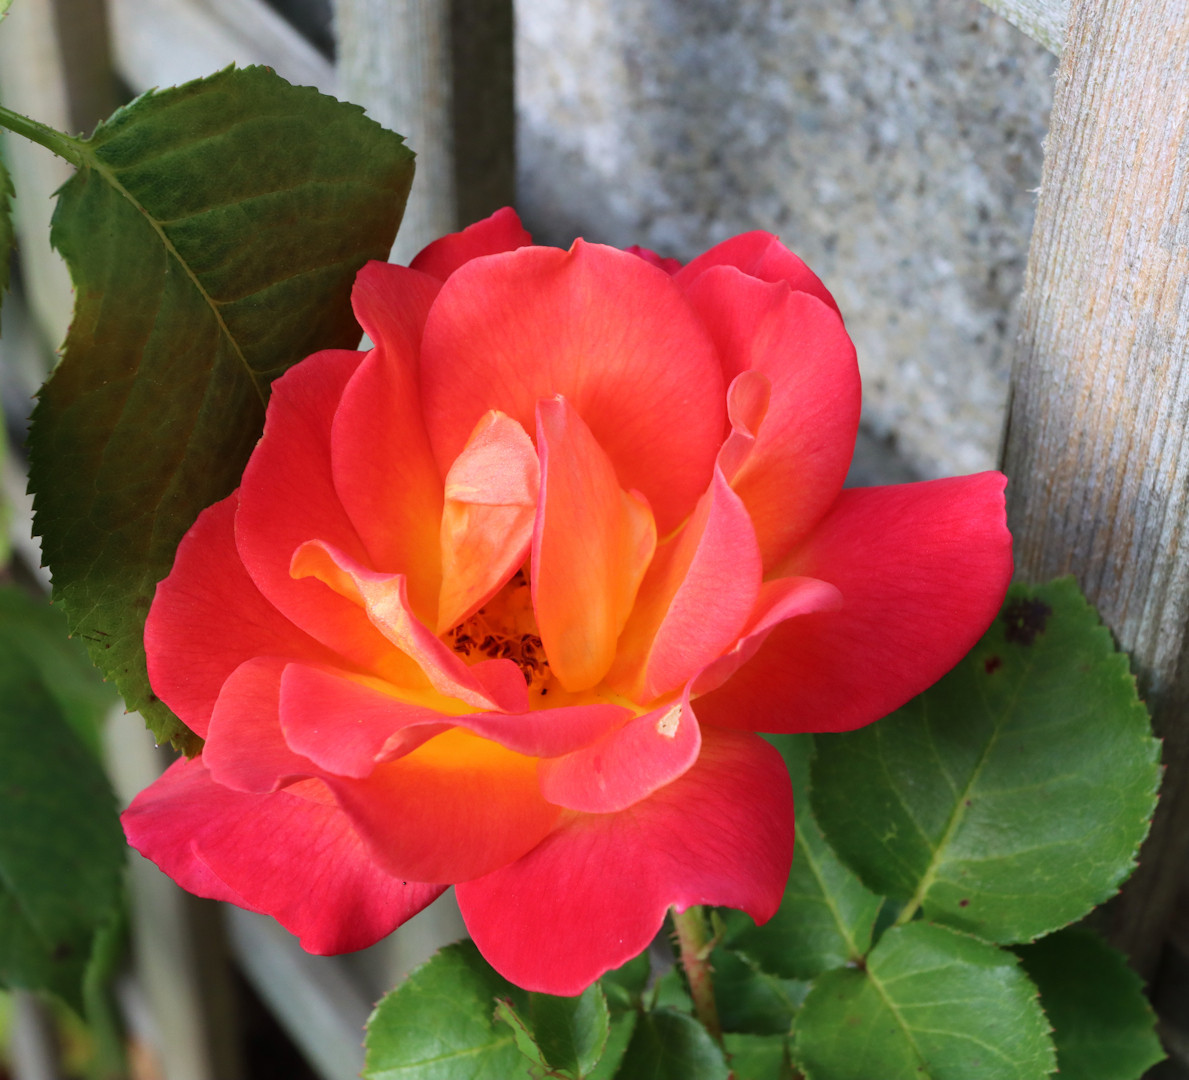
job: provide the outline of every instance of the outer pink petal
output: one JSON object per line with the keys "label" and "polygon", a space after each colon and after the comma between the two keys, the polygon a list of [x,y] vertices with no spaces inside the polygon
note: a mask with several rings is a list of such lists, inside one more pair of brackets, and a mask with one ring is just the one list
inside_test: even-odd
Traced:
{"label": "outer pink petal", "polygon": [[466,924],[479,949],[502,975],[526,989],[562,995],[576,995],[606,971],[642,952],[658,931],[668,907],[713,904],[741,908],[763,923],[779,908],[792,857],[793,812],[791,787],[783,761],[772,747],[756,736],[706,730],[699,762],[682,777],[631,808],[614,814],[573,815],[525,857],[480,879],[459,885],[456,891]]}
{"label": "outer pink petal", "polygon": [[700,729],[686,693],[682,700],[663,706],[637,718],[588,746],[561,757],[541,761],[538,768],[542,794],[549,803],[589,813],[607,813],[627,809],[684,774],[697,760],[701,744]]}
{"label": "outer pink petal", "polygon": [[541,247],[526,248],[496,258],[477,260],[458,270],[444,286],[426,324],[422,356],[422,384],[425,415],[439,464],[452,463],[483,413],[497,408],[532,431],[537,401],[560,395],[580,414],[614,464],[620,487],[640,490],[652,505],[662,532],[671,531],[687,515],[709,481],[713,460],[723,437],[725,396],[721,367],[708,335],[666,273],[623,251],[577,241],[570,252]]}
{"label": "outer pink petal", "polygon": [[844,600],[840,609],[793,618],[775,629],[755,656],[716,691],[697,701],[703,722],[759,731],[844,731],[869,723],[891,712],[941,677],[972,647],[997,613],[1012,573],[1011,540],[1005,524],[1002,474],[986,473],[973,476],[843,492],[835,507],[781,568],[783,573],[816,577],[837,586]]}
{"label": "outer pink petal", "polygon": [[757,652],[774,628],[789,619],[815,612],[831,611],[840,608],[844,602],[841,594],[835,586],[812,578],[795,577],[778,579],[764,583],[746,629],[732,648],[702,669],[692,681],[690,692],[695,695],[706,694],[722,685]]}
{"label": "outer pink petal", "polygon": [[343,389],[331,430],[332,471],[336,492],[375,569],[407,574],[413,607],[431,622],[435,615],[439,574],[437,531],[442,509],[442,483],[421,415],[418,382],[418,356],[424,319],[440,286],[438,280],[405,268],[371,261],[358,274],[352,296],[356,316],[375,345]]}
{"label": "outer pink petal", "polygon": [[800,258],[786,248],[778,238],[772,234],[758,230],[736,236],[717,245],[690,262],[674,276],[680,286],[687,287],[706,271],[716,266],[729,266],[737,268],[749,276],[765,282],[786,282],[795,290],[809,293],[837,311],[837,303],[821,281]]}
{"label": "outer pink petal", "polygon": [[659,268],[672,276],[680,270],[683,264],[678,259],[661,256],[653,250],[637,245],[631,245],[623,250],[643,259],[650,264]]}
{"label": "outer pink petal", "polygon": [[238,551],[245,567],[264,596],[301,629],[357,664],[372,669],[382,666],[393,650],[356,605],[331,593],[318,581],[293,579],[290,572],[291,559],[299,546],[312,538],[324,540],[365,565],[370,557],[338,498],[331,473],[331,429],[335,411],[344,389],[365,354],[337,351],[318,353],[297,364],[273,384],[264,431],[243,475],[235,532]]}
{"label": "outer pink petal", "polygon": [[748,370],[762,373],[770,382],[770,398],[751,451],[732,480],[755,522],[766,571],[771,569],[830,507],[841,488],[852,457],[860,411],[860,382],[854,347],[837,313],[807,293],[791,291],[785,283],[764,284],[728,266],[709,269],[692,284],[687,294],[717,343],[729,380]]}
{"label": "outer pink petal", "polygon": [[576,411],[562,397],[540,401],[537,413],[537,442],[541,460],[541,483],[532,543],[531,581],[533,605],[541,638],[552,671],[564,688],[575,693],[594,687],[608,671],[615,656],[617,640],[624,627],[656,545],[656,526],[648,506],[638,495],[625,493],[619,486],[612,464]]}
{"label": "outer pink petal", "polygon": [[631,713],[624,707],[606,704],[571,706],[516,715],[497,713],[472,713],[450,716],[398,700],[371,681],[364,682],[345,674],[298,664],[288,666],[281,682],[281,724],[290,747],[331,772],[359,779],[371,773],[377,762],[396,759],[447,728],[458,726],[524,755],[551,757],[572,752],[622,725]]}
{"label": "outer pink petal", "polygon": [[287,663],[284,659],[256,658],[244,663],[227,679],[214,709],[203,753],[203,760],[214,783],[239,791],[261,794],[271,792],[295,780],[316,775],[321,771],[312,761],[295,753],[286,743],[279,721],[280,679]]}
{"label": "outer pink petal", "polygon": [[[155,693],[195,732],[205,738],[212,709],[226,679],[243,662],[258,655],[279,655],[319,662],[336,662],[335,654],[297,628],[263,597],[244,568],[235,546],[234,520],[239,500],[238,492],[204,510],[178,547],[172,571],[159,585],[146,622],[145,639],[149,676]],[[235,611],[235,619],[228,619],[228,611]]]}
{"label": "outer pink petal", "polygon": [[515,753],[464,731],[447,731],[398,760],[378,766],[366,779],[327,778],[326,782],[368,845],[377,863],[393,875],[405,879],[456,882],[485,874],[520,857],[543,839],[554,825],[560,812],[540,796],[534,758]]}
{"label": "outer pink petal", "polygon": [[410,267],[444,281],[465,263],[475,258],[514,250],[532,244],[531,235],[524,229],[517,214],[510,208],[505,207],[460,232],[447,235],[431,243],[412,260]]}
{"label": "outer pink petal", "polygon": [[440,895],[444,887],[397,880],[377,869],[346,817],[331,802],[311,800],[284,790],[267,796],[237,793],[213,783],[200,758],[175,762],[160,779],[136,797],[122,819],[130,843],[188,890],[271,915],[300,938],[304,949],[321,955],[355,950],[374,943]]}

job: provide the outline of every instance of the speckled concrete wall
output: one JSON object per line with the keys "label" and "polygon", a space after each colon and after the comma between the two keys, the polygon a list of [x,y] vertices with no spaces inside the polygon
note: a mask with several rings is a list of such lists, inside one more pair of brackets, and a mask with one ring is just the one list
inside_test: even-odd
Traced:
{"label": "speckled concrete wall", "polygon": [[777,233],[819,272],[838,300],[858,347],[864,378],[866,428],[896,450],[904,467],[922,476],[979,470],[996,462],[1006,391],[1015,298],[1021,288],[1056,59],[974,0],[525,0],[517,9],[519,204],[540,241],[567,244],[576,234],[620,245],[636,242],[684,259],[737,232],[760,227]]}

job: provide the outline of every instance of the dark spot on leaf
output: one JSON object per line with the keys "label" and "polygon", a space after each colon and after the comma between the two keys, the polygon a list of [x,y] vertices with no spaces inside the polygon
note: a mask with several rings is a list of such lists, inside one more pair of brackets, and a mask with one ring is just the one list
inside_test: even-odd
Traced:
{"label": "dark spot on leaf", "polygon": [[62,962],[70,958],[73,954],[73,948],[68,942],[60,942],[53,948],[52,959],[57,962]]}
{"label": "dark spot on leaf", "polygon": [[994,655],[987,658],[984,662],[984,671],[989,675],[993,673],[1003,665],[1000,656]]}
{"label": "dark spot on leaf", "polygon": [[1035,599],[1023,599],[1007,606],[1002,617],[1006,626],[1005,637],[1008,642],[1030,647],[1038,634],[1043,632],[1052,610],[1047,604]]}
{"label": "dark spot on leaf", "polygon": [[965,800],[965,806],[969,808],[972,804],[972,800],[968,799]]}
{"label": "dark spot on leaf", "polygon": [[970,901],[966,898],[964,898],[959,901],[959,906],[964,908],[968,906]]}

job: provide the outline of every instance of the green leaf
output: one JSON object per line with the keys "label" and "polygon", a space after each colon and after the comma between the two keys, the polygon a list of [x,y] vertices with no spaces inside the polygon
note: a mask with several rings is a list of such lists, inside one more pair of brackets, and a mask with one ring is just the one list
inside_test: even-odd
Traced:
{"label": "green leaf", "polygon": [[811,979],[824,971],[860,959],[870,947],[873,927],[883,899],[870,892],[837,858],[823,837],[811,809],[809,767],[813,754],[813,739],[806,735],[775,735],[766,737],[782,752],[792,778],[796,811],[796,839],[792,869],[778,914],[762,927],[756,927],[747,916],[735,912],[727,916],[729,928],[725,943],[753,957],[766,970],[787,979]]}
{"label": "green leaf", "polygon": [[549,1067],[544,1055],[536,1041],[529,1023],[523,1019],[508,1000],[500,999],[495,1002],[494,1018],[511,1029],[513,1040],[517,1048],[533,1068],[535,1074],[549,1072]]}
{"label": "green leaf", "polygon": [[603,1053],[594,1069],[589,1075],[589,1080],[612,1080],[616,1077],[641,1013],[634,1010],[610,1014],[608,1038]]}
{"label": "green leaf", "polygon": [[1001,943],[1026,941],[1073,921],[1113,894],[1131,871],[1155,804],[1160,754],[1127,664],[1070,578],[1036,589],[1012,587],[1003,613],[966,658],[938,684],[889,717],[861,731],[819,738],[812,772],[814,809],[826,838],[870,888],[908,902],[900,922],[922,909],[926,917]]}
{"label": "green leaf", "polygon": [[742,1032],[764,1035],[787,1034],[792,1025],[794,1015],[809,989],[808,983],[782,979],[765,971],[752,958],[721,947],[712,951],[710,959],[716,1002],[722,1027],[725,1031]]}
{"label": "green leaf", "polygon": [[1035,987],[1021,970],[1013,954],[939,926],[918,922],[889,931],[869,954],[866,969],[842,968],[820,976],[798,1015],[795,1057],[807,1080],[1006,1080],[1044,1080],[1054,1069],[1055,1055]]}
{"label": "green leaf", "polygon": [[109,923],[120,902],[125,845],[117,817],[115,797],[94,754],[82,743],[64,717],[58,703],[20,652],[0,647],[0,983],[10,987],[52,990],[82,1011],[83,981],[98,933]]}
{"label": "green leaf", "polygon": [[527,994],[502,978],[483,959],[470,941],[448,946],[410,974],[406,980],[382,999],[367,1023],[364,1080],[510,1080],[530,1077],[529,1065],[516,1046],[511,1028],[494,1018],[497,999],[506,1000],[522,1015],[527,1010]]}
{"label": "green leaf", "polygon": [[1127,965],[1124,957],[1091,931],[1077,928],[1063,931],[1016,950],[1026,971],[1039,988],[1042,1006],[1054,1028],[1059,1076],[1087,1080],[1136,1080],[1165,1056],[1154,1030],[1156,1019],[1142,991],[1142,981]]}
{"label": "green leaf", "polygon": [[79,641],[68,637],[66,621],[62,612],[14,587],[0,588],[0,652],[14,663],[23,663],[55,701],[61,715],[98,759],[101,755],[101,727],[107,713],[117,699],[113,689],[102,682]]}
{"label": "green leaf", "polygon": [[529,995],[529,1023],[507,999],[497,1002],[495,1016],[512,1029],[517,1047],[530,1063],[546,1074],[586,1080],[602,1055],[609,1036],[609,1014],[605,997],[596,982],[578,997],[563,997],[534,993]]}
{"label": "green leaf", "polygon": [[587,1077],[597,1063],[605,1048],[609,1033],[609,1014],[606,1000],[597,983],[577,997],[560,997],[534,993],[530,995],[530,1011],[535,1039],[549,1065],[574,1077]]}
{"label": "green leaf", "polygon": [[93,661],[113,678],[131,708],[141,710],[154,733],[194,750],[198,742],[152,693],[145,671],[142,626],[157,582],[169,572],[178,542],[200,511],[234,489],[260,431],[270,383],[287,368],[318,348],[355,347],[361,334],[348,305],[354,274],[367,259],[387,256],[411,182],[412,156],[398,137],[366,118],[360,108],[287,83],[269,69],[248,67],[142,97],[118,112],[86,141],[73,141],[84,164],[61,191],[51,237],[70,267],[77,303],[61,362],[41,393],[29,437],[37,530],[72,629],[86,640]]}
{"label": "green leaf", "polygon": [[600,981],[611,1011],[634,1008],[639,1006],[651,972],[651,964],[648,951],[646,950],[629,962],[604,974]]}
{"label": "green leaf", "polygon": [[724,1037],[733,1077],[737,1080],[792,1080],[793,1075],[788,1047],[788,1039],[784,1036],[728,1033]]}
{"label": "green leaf", "polygon": [[[10,286],[10,262],[14,239],[11,201],[15,194],[10,174],[6,168],[2,157],[0,157],[0,302]],[[0,20],[5,13],[10,0],[0,0]]]}
{"label": "green leaf", "polygon": [[659,1008],[654,1011],[640,1014],[617,1076],[619,1080],[638,1080],[646,1077],[650,1080],[727,1080],[729,1071],[722,1052],[701,1024],[688,1015],[665,1008]]}

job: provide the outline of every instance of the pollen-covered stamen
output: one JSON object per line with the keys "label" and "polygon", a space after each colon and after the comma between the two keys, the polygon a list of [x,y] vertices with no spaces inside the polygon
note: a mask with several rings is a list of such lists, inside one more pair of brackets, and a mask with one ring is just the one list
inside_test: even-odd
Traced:
{"label": "pollen-covered stamen", "polygon": [[509,659],[519,666],[530,689],[544,688],[552,677],[537,628],[532,606],[530,589],[524,573],[521,569],[486,605],[469,618],[446,633],[445,641],[470,664],[486,659]]}

